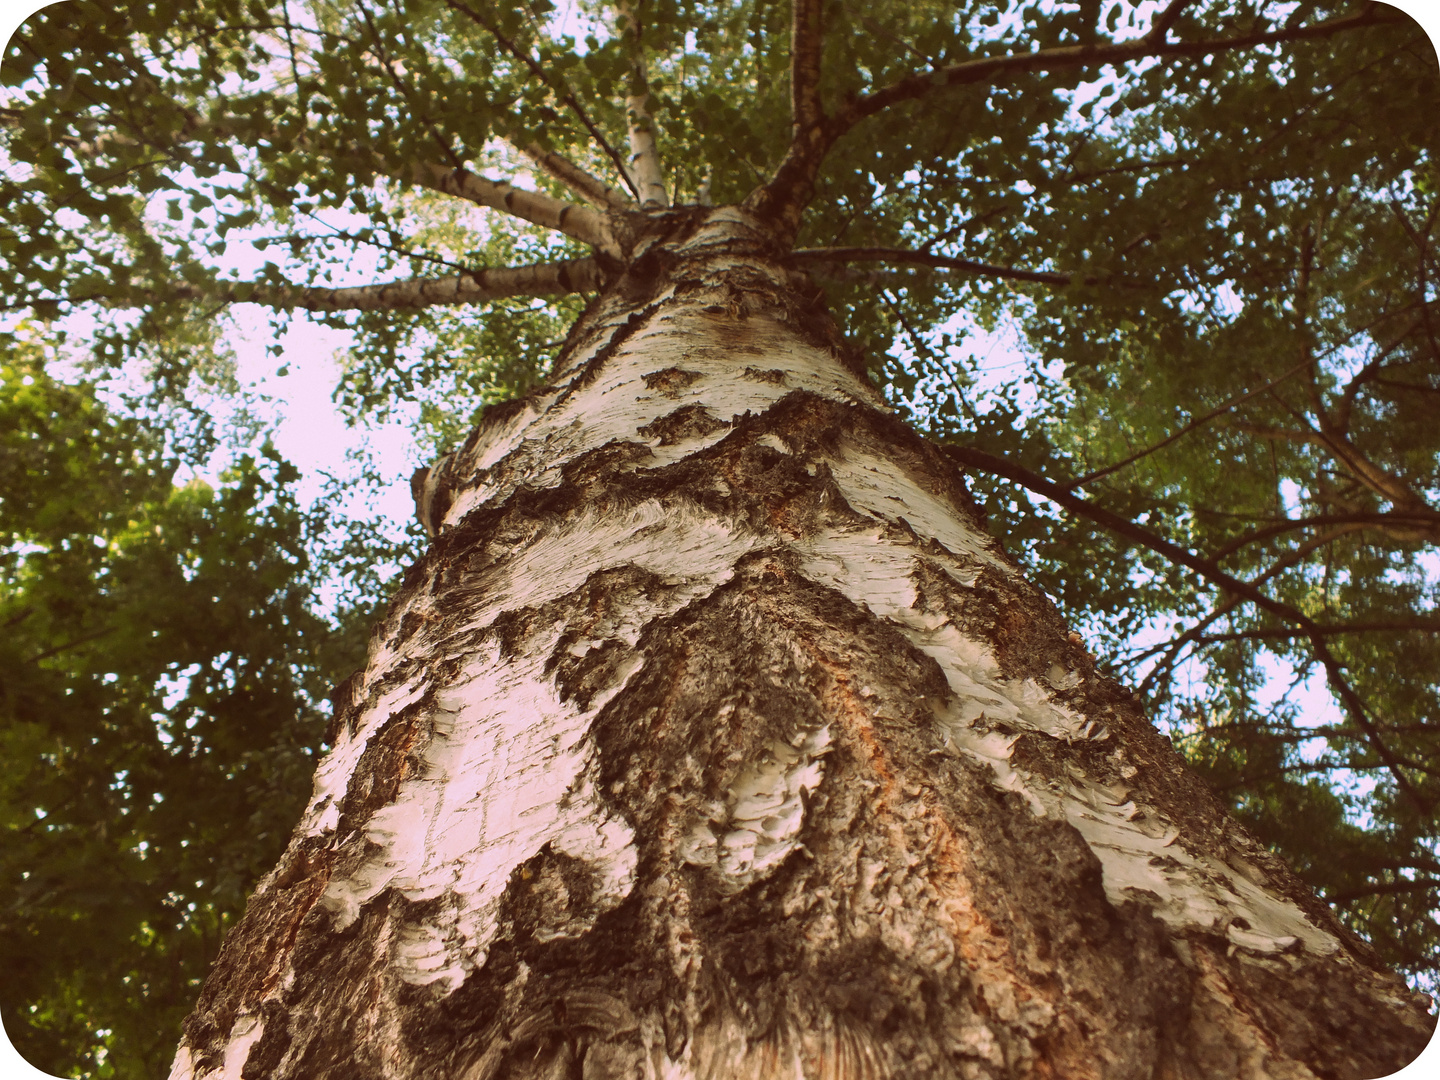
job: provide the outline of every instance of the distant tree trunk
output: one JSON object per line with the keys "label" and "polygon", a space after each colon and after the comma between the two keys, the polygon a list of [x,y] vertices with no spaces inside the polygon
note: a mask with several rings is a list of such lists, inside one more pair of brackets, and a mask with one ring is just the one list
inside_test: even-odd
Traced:
{"label": "distant tree trunk", "polygon": [[339,691],[331,743],[304,821],[227,941],[187,1027],[172,1077],[320,1078],[803,1077],[1299,1078],[1384,1076],[1417,1056],[1435,1024],[1424,1007],[1279,861],[1233,823],[1122,688],[1099,674],[1049,602],[987,535],[952,463],[892,415],[856,368],[814,289],[736,209],[656,214],[657,235],[572,331],[551,388],[489,412],[465,446],[417,480],[417,506],[435,539],[373,637],[368,666]]}

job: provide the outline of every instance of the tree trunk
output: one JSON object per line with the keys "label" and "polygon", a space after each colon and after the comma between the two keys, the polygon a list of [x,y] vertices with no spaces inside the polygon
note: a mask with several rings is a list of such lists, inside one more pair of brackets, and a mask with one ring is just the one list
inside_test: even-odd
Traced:
{"label": "tree trunk", "polygon": [[1423,1049],[1434,1023],[1425,1006],[1276,859],[1231,821],[1122,688],[1101,675],[1046,599],[987,535],[952,463],[890,414],[853,362],[816,294],[753,222],[734,208],[655,215],[657,234],[572,331],[550,388],[489,412],[463,448],[417,479],[417,508],[435,538],[373,636],[368,666],[338,691],[331,752],[318,769],[313,799],[278,867],[262,881],[205,985],[171,1077],[279,1078],[822,1077],[1375,1077],[1402,1067]]}

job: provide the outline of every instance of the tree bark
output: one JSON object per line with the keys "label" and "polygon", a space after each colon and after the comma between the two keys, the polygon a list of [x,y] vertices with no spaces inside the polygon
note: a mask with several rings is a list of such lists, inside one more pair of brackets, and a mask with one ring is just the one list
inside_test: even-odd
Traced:
{"label": "tree bark", "polygon": [[310,805],[278,867],[260,883],[188,1019],[172,1078],[826,1077],[1300,1078],[1384,1076],[1416,1057],[1435,1025],[1425,1006],[1288,869],[1233,822],[1121,687],[1101,675],[1046,599],[988,535],[953,463],[893,416],[862,374],[811,286],[757,221],[734,207],[654,215],[655,235],[573,329],[549,387],[489,412],[464,446],[415,479],[418,512],[434,540],[373,636],[368,666],[337,691],[335,720]]}

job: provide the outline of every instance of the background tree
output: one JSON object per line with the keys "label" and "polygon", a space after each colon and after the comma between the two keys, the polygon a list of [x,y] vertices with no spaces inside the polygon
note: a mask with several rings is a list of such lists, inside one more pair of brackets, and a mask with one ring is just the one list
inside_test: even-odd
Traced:
{"label": "background tree", "polygon": [[339,627],[316,614],[308,541],[318,539],[290,490],[296,470],[265,445],[257,458],[242,456],[218,490],[198,481],[175,485],[178,460],[166,447],[167,430],[113,414],[96,400],[92,385],[57,382],[32,331],[27,331],[6,360],[0,412],[4,570],[0,622],[5,628],[0,708],[3,719],[6,907],[0,925],[8,974],[0,998],[8,1032],[29,1059],[57,1073],[138,1074],[173,1054],[174,1030],[191,1005],[200,979],[258,875],[272,865],[301,806],[324,724],[321,706],[330,686],[363,655],[364,611]]}
{"label": "background tree", "polygon": [[[735,5],[638,7],[579,43],[545,7],[496,11],[453,5],[202,5],[188,10],[62,5],[32,18],[8,49],[7,304],[46,315],[95,308],[102,359],[173,338],[232,302],[316,311],[360,334],[340,399],[359,416],[405,398],[427,401],[431,440],[465,428],[474,405],[534,386],[577,301],[538,310],[531,295],[583,296],[617,274],[628,256],[614,210],[687,202],[741,203],[778,224],[887,392],[967,468],[997,530],[1117,672],[1138,682],[1177,740],[1261,837],[1288,857],[1394,965],[1434,978],[1435,456],[1432,403],[1437,390],[1428,240],[1433,204],[1434,53],[1413,25],[1383,6],[1171,4],[1160,13],[1123,4],[822,8]],[[1298,675],[1322,671],[1338,712],[1318,728],[1292,699],[1261,703],[1277,659]],[[1030,361],[1024,377],[998,376],[964,345],[977,329],[1018,331]],[[243,280],[215,262],[239,238],[289,252]],[[437,192],[511,214],[468,220],[438,206]],[[538,189],[527,192],[483,175],[498,165]],[[453,306],[471,301],[498,309],[478,325]],[[414,276],[384,287],[362,284],[402,267]],[[656,172],[646,139],[659,144],[670,172]],[[331,280],[358,256],[356,285]]]}

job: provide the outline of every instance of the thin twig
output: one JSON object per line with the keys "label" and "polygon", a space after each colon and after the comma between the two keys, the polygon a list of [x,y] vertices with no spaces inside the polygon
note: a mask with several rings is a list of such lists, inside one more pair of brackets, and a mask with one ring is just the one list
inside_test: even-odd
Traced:
{"label": "thin twig", "polygon": [[1253,397],[1272,388],[1303,370],[1311,361],[1307,358],[1262,386],[1235,397],[1208,413],[1194,420],[1163,440],[1110,465],[1066,482],[1061,486],[1068,490],[1074,490],[1089,484],[1162,449],[1197,428],[1220,416]]}

